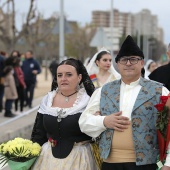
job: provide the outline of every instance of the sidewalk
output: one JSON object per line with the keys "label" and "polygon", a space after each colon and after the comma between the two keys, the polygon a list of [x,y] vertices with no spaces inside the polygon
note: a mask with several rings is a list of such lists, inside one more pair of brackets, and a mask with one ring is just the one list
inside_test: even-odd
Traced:
{"label": "sidewalk", "polygon": [[35,89],[34,99],[35,98],[41,97],[48,93],[51,89],[52,77],[50,72],[48,71],[47,73],[48,77],[47,75],[47,80],[45,80],[45,68],[42,68],[42,70],[41,74],[37,75],[37,85]]}
{"label": "sidewalk", "polygon": [[[47,72],[48,78],[47,76],[47,80],[45,80],[45,68],[42,68],[42,72],[37,77],[37,85],[35,89],[33,104],[33,108],[32,109],[24,108],[24,112],[17,115],[16,117],[12,118],[8,118],[4,117],[4,110],[1,114],[0,112],[0,143],[7,141],[16,137],[21,137],[30,139],[30,137],[33,126],[37,111],[38,108],[43,96],[49,91],[50,91],[52,79],[51,81],[51,75],[49,71]],[[9,170],[9,168],[7,165],[2,169],[5,170]],[[0,164],[0,168],[1,170],[1,166]]]}
{"label": "sidewalk", "polygon": [[42,68],[42,72],[37,77],[37,86],[35,89],[35,93],[33,103],[33,107],[34,108],[30,109],[26,107],[24,108],[24,112],[19,114],[15,117],[14,118],[10,118],[4,117],[4,111],[0,113],[0,143],[2,143],[2,142],[10,139],[16,137],[14,136],[19,136],[26,137],[26,135],[28,131],[32,130],[32,126],[35,119],[36,113],[43,96],[49,91],[50,91],[51,85],[51,75],[48,71],[48,79],[49,80],[45,81],[45,68]]}
{"label": "sidewalk", "polygon": [[[0,113],[0,143],[7,141],[16,137],[21,137],[25,138],[30,139],[31,134],[33,126],[38,108],[43,96],[49,91],[50,91],[52,79],[51,81],[51,75],[49,71],[47,75],[48,75],[47,80],[45,80],[45,68],[42,68],[42,72],[37,77],[37,85],[35,89],[33,104],[33,108],[31,109],[25,107],[24,110],[24,112],[17,115],[16,117],[12,118],[8,118],[4,117],[4,111]],[[0,170],[9,170],[9,169],[8,165],[5,165],[2,169],[0,164]]]}

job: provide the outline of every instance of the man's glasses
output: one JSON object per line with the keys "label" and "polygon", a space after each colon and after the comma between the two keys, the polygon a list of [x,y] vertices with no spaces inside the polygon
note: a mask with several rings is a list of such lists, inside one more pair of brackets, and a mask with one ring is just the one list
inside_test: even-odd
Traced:
{"label": "man's glasses", "polygon": [[142,58],[136,58],[126,57],[122,57],[124,58],[120,58],[118,62],[123,65],[126,65],[128,61],[129,61],[131,65],[137,64],[139,60],[142,60]]}

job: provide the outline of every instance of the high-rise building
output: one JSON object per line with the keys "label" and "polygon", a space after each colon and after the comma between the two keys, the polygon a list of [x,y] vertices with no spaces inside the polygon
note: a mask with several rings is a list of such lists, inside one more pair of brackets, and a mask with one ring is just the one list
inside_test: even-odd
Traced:
{"label": "high-rise building", "polygon": [[[132,27],[131,29],[132,25],[133,27],[132,23],[134,19],[133,15],[130,14],[132,13],[125,13],[119,12],[116,8],[113,13],[114,17],[113,16],[114,20],[113,22],[114,28],[118,28],[120,29],[120,33],[123,34],[124,29],[126,32],[126,34],[131,34]],[[92,24],[96,27],[110,27],[110,11],[93,11],[92,14]]]}
{"label": "high-rise building", "polygon": [[[137,36],[137,34],[145,36],[147,36],[149,39],[150,37],[155,38],[163,42],[163,37],[164,39],[162,28],[159,28],[158,23],[158,19],[156,15],[152,15],[149,9],[144,9],[141,11],[137,13],[123,12],[119,12],[119,10],[115,9],[114,10],[113,15],[114,13],[113,20],[114,18],[113,25],[114,29],[115,29],[120,31],[116,31],[117,35],[113,35],[113,37],[120,37],[123,35],[128,35],[128,34],[132,35]],[[93,11],[92,14],[92,25],[94,25],[96,27],[110,27],[110,11]]]}
{"label": "high-rise building", "polygon": [[151,10],[145,9],[143,9],[143,10],[135,14],[134,15],[134,27],[133,34],[134,34],[138,31],[139,31],[141,35],[147,36],[149,37],[158,38],[157,30],[159,29],[158,26],[158,19],[156,15],[152,15],[150,11]]}

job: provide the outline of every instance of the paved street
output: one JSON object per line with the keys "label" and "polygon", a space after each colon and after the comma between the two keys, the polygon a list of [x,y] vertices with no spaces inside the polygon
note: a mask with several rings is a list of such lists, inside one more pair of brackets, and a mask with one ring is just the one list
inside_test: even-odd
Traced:
{"label": "paved street", "polygon": [[[0,143],[14,138],[20,136],[21,137],[28,138],[29,140],[32,129],[35,118],[37,111],[38,108],[42,98],[49,90],[50,92],[51,82],[51,75],[48,71],[48,80],[45,80],[45,70],[43,67],[42,72],[37,78],[37,86],[35,90],[35,95],[33,103],[33,107],[32,109],[24,108],[24,112],[17,115],[16,117],[12,118],[7,118],[3,116],[3,112],[1,113],[0,114]],[[7,165],[3,168],[2,169],[0,164],[0,170],[9,170],[9,168]]]}

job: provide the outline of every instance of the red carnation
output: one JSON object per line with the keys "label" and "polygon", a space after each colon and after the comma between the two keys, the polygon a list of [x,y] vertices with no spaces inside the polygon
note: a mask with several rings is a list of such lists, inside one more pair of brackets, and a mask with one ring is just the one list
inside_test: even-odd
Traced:
{"label": "red carnation", "polygon": [[161,104],[156,104],[155,107],[159,112],[163,111],[164,109],[165,104],[163,103],[159,103]]}
{"label": "red carnation", "polygon": [[166,104],[167,101],[169,96],[161,96],[160,99],[162,104]]}

